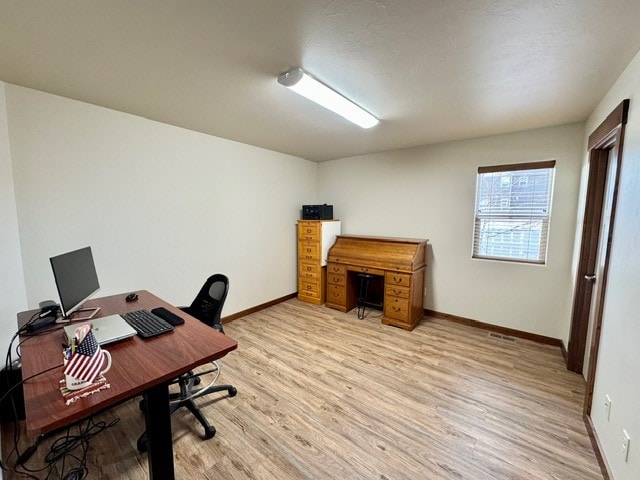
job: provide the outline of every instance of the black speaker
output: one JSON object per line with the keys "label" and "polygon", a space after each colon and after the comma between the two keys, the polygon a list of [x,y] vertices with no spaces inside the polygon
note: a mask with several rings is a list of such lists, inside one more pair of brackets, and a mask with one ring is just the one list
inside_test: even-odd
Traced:
{"label": "black speaker", "polygon": [[302,220],[333,220],[333,205],[322,204],[324,205],[302,205]]}
{"label": "black speaker", "polygon": [[[13,387],[19,384],[2,402],[0,406],[0,424],[6,424],[11,423],[15,420],[25,420],[25,413],[23,389],[21,384],[22,378],[21,364],[17,361],[9,368],[0,369],[0,399]],[[12,404],[12,399],[15,406],[15,416]]]}

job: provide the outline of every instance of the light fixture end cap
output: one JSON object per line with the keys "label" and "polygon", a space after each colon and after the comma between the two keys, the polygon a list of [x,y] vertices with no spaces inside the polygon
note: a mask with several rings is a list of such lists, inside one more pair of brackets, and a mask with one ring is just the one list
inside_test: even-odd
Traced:
{"label": "light fixture end cap", "polygon": [[303,78],[304,72],[301,68],[295,68],[280,75],[277,80],[282,85],[287,87],[291,87],[295,85]]}

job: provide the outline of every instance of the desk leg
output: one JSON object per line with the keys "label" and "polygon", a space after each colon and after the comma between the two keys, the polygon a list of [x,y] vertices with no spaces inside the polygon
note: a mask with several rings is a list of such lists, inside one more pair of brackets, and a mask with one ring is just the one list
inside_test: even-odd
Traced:
{"label": "desk leg", "polygon": [[174,480],[174,470],[172,444],[171,417],[170,412],[168,384],[164,383],[151,388],[145,392],[146,407],[145,412],[145,417],[148,447],[148,456],[150,479]]}

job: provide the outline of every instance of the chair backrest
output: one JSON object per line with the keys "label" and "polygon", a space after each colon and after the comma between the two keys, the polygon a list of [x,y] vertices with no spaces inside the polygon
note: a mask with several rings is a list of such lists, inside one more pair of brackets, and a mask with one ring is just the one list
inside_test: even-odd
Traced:
{"label": "chair backrest", "polygon": [[184,309],[187,313],[197,318],[217,330],[223,333],[221,314],[225,300],[227,296],[229,288],[229,278],[222,274],[215,274],[209,277],[190,306]]}

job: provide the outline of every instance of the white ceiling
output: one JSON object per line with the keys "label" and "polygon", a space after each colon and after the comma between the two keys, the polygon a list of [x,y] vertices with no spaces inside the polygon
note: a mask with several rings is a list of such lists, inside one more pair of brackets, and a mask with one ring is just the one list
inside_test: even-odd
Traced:
{"label": "white ceiling", "polygon": [[[84,0],[32,1],[0,0],[0,80],[115,109],[174,125],[294,155],[316,161],[585,120],[640,47],[640,1],[636,0],[257,0],[162,1],[156,0]],[[277,84],[276,75],[298,65],[376,115],[382,123],[365,131]]]}

